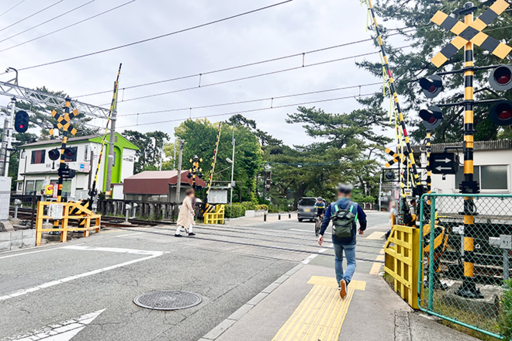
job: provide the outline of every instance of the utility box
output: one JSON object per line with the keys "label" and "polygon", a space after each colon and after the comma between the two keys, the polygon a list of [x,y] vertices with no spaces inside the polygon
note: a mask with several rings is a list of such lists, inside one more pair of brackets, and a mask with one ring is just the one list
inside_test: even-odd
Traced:
{"label": "utility box", "polygon": [[9,177],[0,177],[0,221],[9,219],[10,192],[11,194],[11,178]]}

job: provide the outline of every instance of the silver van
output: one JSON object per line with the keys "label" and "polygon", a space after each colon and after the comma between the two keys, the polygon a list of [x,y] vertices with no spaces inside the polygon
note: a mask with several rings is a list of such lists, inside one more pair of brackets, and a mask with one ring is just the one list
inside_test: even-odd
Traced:
{"label": "silver van", "polygon": [[316,200],[316,198],[312,197],[304,197],[299,200],[298,205],[298,221],[301,222],[305,219],[307,219],[313,221],[315,220],[316,212],[315,206]]}

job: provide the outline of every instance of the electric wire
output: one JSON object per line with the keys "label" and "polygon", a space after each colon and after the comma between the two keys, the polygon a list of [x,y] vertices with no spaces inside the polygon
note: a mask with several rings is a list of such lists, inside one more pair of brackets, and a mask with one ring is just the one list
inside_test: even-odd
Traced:
{"label": "electric wire", "polygon": [[12,7],[10,8],[6,11],[0,14],[0,17],[7,13],[21,4],[27,0],[23,0],[21,1]]}
{"label": "electric wire", "polygon": [[64,1],[65,0],[60,0],[56,2],[34,13],[12,24],[1,29],[0,28],[0,32],[1,32],[11,27],[28,19],[38,14],[43,12],[48,9]]}
{"label": "electric wire", "polygon": [[53,34],[64,30],[72,27],[100,16],[120,8],[132,3],[136,1],[137,0],[131,0],[122,4],[109,9],[92,16],[79,21],[64,27],[45,34],[15,45],[0,50],[0,53],[26,44],[40,39],[49,36]]}
{"label": "electric wire", "polygon": [[332,98],[320,100],[316,100],[305,102],[290,104],[261,108],[245,110],[240,110],[227,113],[213,114],[208,115],[183,118],[151,122],[144,123],[140,123],[118,127],[121,129],[137,126],[150,125],[181,121],[185,121],[189,119],[193,119],[214,117],[231,115],[238,114],[242,114],[246,113],[263,111],[282,108],[300,106],[310,104],[330,102],[339,100],[364,97],[375,95],[380,93],[375,92],[371,93],[364,94],[347,96],[343,97]]}
{"label": "electric wire", "polygon": [[[329,50],[348,46],[365,42],[373,41],[372,37],[367,39],[364,39],[318,49],[293,54],[259,61],[215,70],[199,73],[156,81],[120,88],[120,90],[126,90],[148,86],[169,82],[187,79],[189,78],[200,77],[207,75],[248,67],[291,58]],[[111,89],[75,96],[73,98],[77,98],[93,96],[111,92]],[[398,35],[401,33],[395,33],[388,36]]]}
{"label": "electric wire", "polygon": [[270,5],[241,13],[219,19],[190,27],[183,29],[152,37],[121,45],[116,46],[111,48],[100,50],[93,52],[54,61],[21,68],[18,70],[25,70],[37,68],[61,63],[82,58],[100,54],[124,48],[155,40],[185,32],[204,27],[232,19],[247,15],[268,9],[281,5],[294,1],[295,0],[286,0],[281,2]]}
{"label": "electric wire", "polygon": [[[310,67],[328,64],[354,58],[377,54],[380,52],[369,52],[367,53],[361,54],[339,58],[320,62],[311,64],[305,65],[284,69],[263,73],[239,78],[196,86],[152,94],[131,98],[121,100],[120,102],[128,102],[150,98],[182,92],[192,90],[225,84],[250,79],[282,73],[305,68]],[[405,46],[398,47],[395,49],[403,49],[411,46],[409,45]],[[103,106],[109,103],[105,103],[98,106]]]}
{"label": "electric wire", "polygon": [[23,31],[17,33],[4,39],[0,40],[0,43],[15,37],[31,30],[41,26],[52,21],[56,19],[58,19],[83,7],[97,0],[90,0],[90,1],[72,9],[68,11],[58,15],[41,23],[31,27]]}
{"label": "electric wire", "polygon": [[269,100],[273,100],[285,98],[301,96],[322,93],[364,87],[378,85],[382,85],[382,82],[377,82],[373,83],[369,83],[329,89],[314,91],[288,95],[284,95],[272,97],[268,97],[256,99],[241,101],[224,103],[216,104],[205,105],[193,107],[188,107],[168,109],[155,111],[141,112],[133,114],[119,114],[118,117],[123,117],[139,115],[147,115],[167,112],[186,111],[190,110],[232,105],[251,103]]}

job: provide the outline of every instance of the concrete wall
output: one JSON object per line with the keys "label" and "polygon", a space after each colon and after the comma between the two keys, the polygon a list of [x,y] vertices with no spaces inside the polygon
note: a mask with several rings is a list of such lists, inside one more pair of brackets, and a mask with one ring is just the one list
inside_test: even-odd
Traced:
{"label": "concrete wall", "polygon": [[7,177],[0,177],[0,220],[7,220],[9,216],[10,191],[11,187],[11,178]]}
{"label": "concrete wall", "polygon": [[36,242],[36,229],[31,229],[29,230],[20,230],[12,232],[0,232],[0,251],[5,251],[21,249],[21,248],[34,247]]}

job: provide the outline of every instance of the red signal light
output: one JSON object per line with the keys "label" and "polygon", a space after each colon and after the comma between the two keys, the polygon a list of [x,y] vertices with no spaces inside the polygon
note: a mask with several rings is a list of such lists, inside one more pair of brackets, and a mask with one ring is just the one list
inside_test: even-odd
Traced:
{"label": "red signal light", "polygon": [[512,89],[512,66],[508,65],[500,65],[494,69],[491,73],[489,77],[489,82],[491,86],[494,90],[501,91],[506,91]]}
{"label": "red signal light", "polygon": [[512,125],[512,101],[500,100],[497,104],[492,107],[490,113],[490,118],[493,123],[500,126],[507,126]]}

